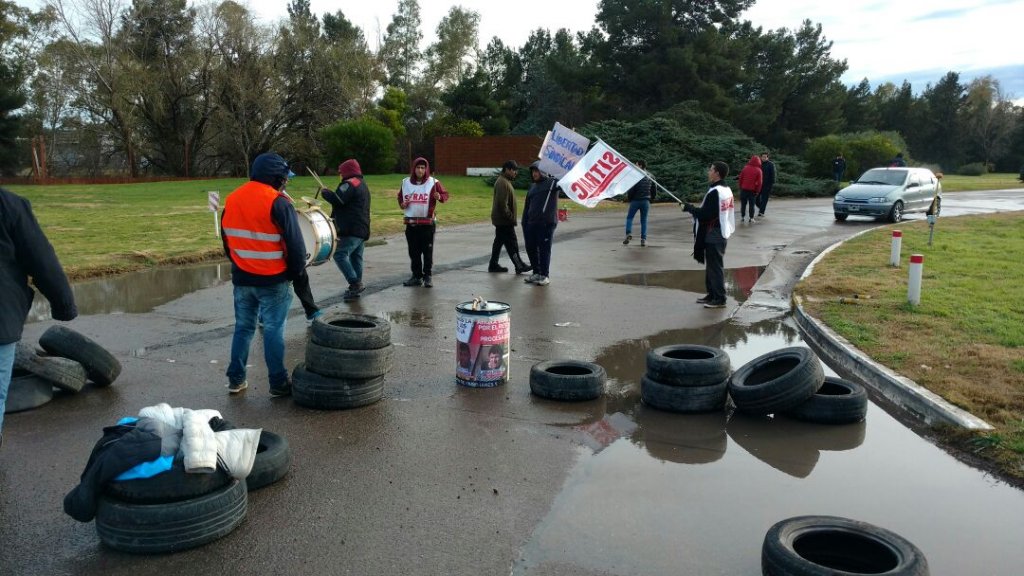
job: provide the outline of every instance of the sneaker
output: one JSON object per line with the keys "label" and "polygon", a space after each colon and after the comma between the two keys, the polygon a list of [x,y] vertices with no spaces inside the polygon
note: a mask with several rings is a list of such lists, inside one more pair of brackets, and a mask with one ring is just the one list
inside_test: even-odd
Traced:
{"label": "sneaker", "polygon": [[525,284],[526,283],[534,283],[542,277],[538,274],[535,273],[524,279]]}
{"label": "sneaker", "polygon": [[703,304],[711,301],[712,299],[711,295],[706,295],[696,300],[696,303]]}
{"label": "sneaker", "polygon": [[403,281],[403,286],[410,287],[422,286],[423,282],[422,278],[416,277],[414,276],[404,282]]}
{"label": "sneaker", "polygon": [[746,221],[746,217],[741,217],[741,223],[745,223]]}
{"label": "sneaker", "polygon": [[645,247],[646,245],[646,239],[644,238],[642,238],[640,242],[640,246]]}
{"label": "sneaker", "polygon": [[518,275],[528,272],[532,271],[533,270],[533,266],[528,264],[524,264],[522,268],[517,268],[515,272],[517,276]]}
{"label": "sneaker", "polygon": [[343,293],[342,297],[344,302],[349,302],[360,298],[360,292],[354,291],[350,288]]}
{"label": "sneaker", "polygon": [[292,384],[290,380],[285,382],[285,383],[278,387],[270,386],[269,392],[272,397],[276,397],[287,396],[291,394]]}
{"label": "sneaker", "polygon": [[247,381],[240,382],[230,382],[227,386],[230,394],[236,394],[245,390],[248,386]]}
{"label": "sneaker", "polygon": [[628,245],[632,238],[632,236],[628,234],[627,234],[623,242],[621,243],[624,245]]}
{"label": "sneaker", "polygon": [[506,267],[501,266],[498,264],[489,264],[487,271],[491,273],[504,273],[510,270]]}
{"label": "sneaker", "polygon": [[432,281],[432,277],[429,275],[425,275],[422,281],[422,285],[429,288],[433,286]]}
{"label": "sneaker", "polygon": [[324,315],[321,310],[317,310],[313,315],[306,317],[306,322],[307,326],[311,326],[316,319]]}
{"label": "sneaker", "polygon": [[760,213],[756,216],[760,219],[765,217],[765,215],[762,211],[762,213]]}
{"label": "sneaker", "polygon": [[365,289],[365,285],[361,282],[357,282],[354,284],[350,284],[349,291],[357,295],[362,293]]}
{"label": "sneaker", "polygon": [[546,286],[550,284],[550,279],[546,276],[541,276],[533,283],[537,286]]}
{"label": "sneaker", "polygon": [[726,308],[726,301],[709,301],[704,304],[704,308],[715,309],[722,308]]}

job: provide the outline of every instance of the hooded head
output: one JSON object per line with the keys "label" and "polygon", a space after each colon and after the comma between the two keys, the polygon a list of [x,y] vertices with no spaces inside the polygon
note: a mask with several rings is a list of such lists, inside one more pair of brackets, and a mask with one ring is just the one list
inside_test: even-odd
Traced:
{"label": "hooded head", "polygon": [[292,173],[287,163],[282,157],[275,153],[265,153],[256,157],[250,169],[250,179],[270,186],[279,190],[287,183],[288,179]]}
{"label": "hooded head", "polygon": [[529,167],[531,180],[535,182],[539,182],[545,178],[545,174],[540,168],[540,161],[534,161]]}
{"label": "hooded head", "polygon": [[342,180],[346,180],[355,176],[362,176],[361,168],[356,159],[347,159],[338,166],[338,172]]}
{"label": "hooded head", "polygon": [[[410,169],[410,178],[411,182],[418,184],[427,180],[431,175],[429,162],[423,157],[417,157],[413,162]],[[424,166],[425,169],[423,173],[422,177],[418,177],[416,171],[417,166]]]}
{"label": "hooded head", "polygon": [[751,165],[760,168],[762,164],[760,157],[756,155],[753,155],[748,162],[748,165]]}

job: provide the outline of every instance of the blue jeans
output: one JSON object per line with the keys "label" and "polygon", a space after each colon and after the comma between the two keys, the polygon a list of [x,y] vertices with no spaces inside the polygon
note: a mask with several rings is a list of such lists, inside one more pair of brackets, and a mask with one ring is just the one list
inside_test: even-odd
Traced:
{"label": "blue jeans", "polygon": [[16,343],[0,345],[0,432],[2,432],[5,405],[9,387],[11,381],[15,356]]}
{"label": "blue jeans", "polygon": [[262,318],[263,326],[264,355],[267,366],[270,387],[280,387],[288,381],[288,371],[284,364],[285,345],[284,332],[287,315],[292,298],[289,282],[282,282],[271,286],[234,286],[235,327],[231,348],[231,359],[226,374],[230,382],[241,382],[246,380],[246,367],[252,339],[256,329],[257,317]]}
{"label": "blue jeans", "polygon": [[640,212],[641,228],[641,238],[646,240],[647,232],[647,227],[648,215],[650,204],[650,200],[634,200],[630,202],[628,212],[626,219],[625,229],[626,235],[630,235],[632,231],[633,220],[638,210]]}
{"label": "blue jeans", "polygon": [[338,239],[338,244],[333,257],[334,261],[345,278],[351,285],[361,282],[363,273],[363,262],[364,240],[354,236],[343,236]]}

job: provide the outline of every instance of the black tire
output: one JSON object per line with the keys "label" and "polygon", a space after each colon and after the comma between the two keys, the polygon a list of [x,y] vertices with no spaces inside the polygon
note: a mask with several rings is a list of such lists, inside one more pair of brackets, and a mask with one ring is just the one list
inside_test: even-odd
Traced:
{"label": "black tire", "polygon": [[179,456],[174,459],[171,469],[165,472],[149,478],[109,482],[104,489],[106,495],[122,502],[136,504],[164,504],[194,499],[219,490],[228,485],[233,479],[226,471],[219,467],[212,473],[187,473],[184,466],[183,458]]}
{"label": "black tire", "polygon": [[53,386],[69,392],[77,393],[86,385],[87,376],[86,369],[78,362],[64,357],[39,355],[32,347],[19,342],[16,347],[14,367],[33,374],[51,382]]}
{"label": "black tire", "polygon": [[853,382],[834,377],[825,377],[822,385],[812,397],[793,409],[785,412],[786,416],[805,421],[823,424],[846,424],[859,422],[865,418],[867,410],[867,394],[863,387]]}
{"label": "black tire", "polygon": [[311,340],[318,345],[330,348],[353,350],[371,350],[386,347],[391,343],[390,338],[391,329],[390,324],[387,320],[375,316],[347,313],[328,313],[314,320],[311,326],[310,333]]}
{"label": "black tire", "polygon": [[281,436],[263,429],[261,433],[256,456],[252,469],[246,478],[247,490],[252,491],[276,482],[285,476],[289,470],[291,459],[290,447],[288,441]]}
{"label": "black tire", "polygon": [[834,214],[835,220],[840,222],[845,221],[847,220],[848,216],[847,214],[835,213]]}
{"label": "black tire", "polygon": [[904,206],[902,201],[898,200],[894,204],[888,216],[888,220],[893,223],[899,222],[903,220],[904,212]]}
{"label": "black tire", "polygon": [[107,386],[114,382],[121,372],[122,367],[118,360],[105,349],[89,338],[64,326],[54,325],[47,329],[40,338],[39,342],[43,349],[53,355],[71,359],[81,363],[85,368],[88,374],[88,378],[98,386]]}
{"label": "black tire", "polygon": [[754,359],[734,372],[729,380],[729,393],[738,409],[749,414],[764,415],[791,410],[811,397],[821,386],[824,380],[824,374],[819,359],[806,347],[789,347],[765,354]]}
{"label": "black tire", "polygon": [[13,371],[4,408],[4,413],[13,413],[25,411],[37,408],[51,401],[53,397],[53,386],[51,382],[33,374],[16,368]]}
{"label": "black tire", "polygon": [[727,397],[727,380],[723,380],[715,384],[704,386],[670,386],[643,376],[641,380],[641,398],[646,405],[662,410],[680,413],[700,413],[724,410]]}
{"label": "black tire", "polygon": [[228,486],[198,498],[177,502],[161,504],[133,504],[106,497],[100,498],[96,516],[96,529],[102,543],[111,548],[125,552],[141,554],[152,554],[178,551],[196,547],[213,541],[231,532],[245,519],[247,508],[246,482],[234,480]]}
{"label": "black tire", "polygon": [[730,376],[730,360],[727,354],[719,348],[697,345],[682,344],[663,346],[648,351],[646,358],[647,377],[665,385],[699,387],[722,383]]}
{"label": "black tire", "polygon": [[926,559],[922,552],[908,540],[888,530],[867,523],[845,518],[825,516],[802,516],[784,520],[771,527],[765,537],[762,548],[762,574],[766,576],[837,576],[869,574],[891,576],[926,576],[930,573]]}
{"label": "black tire", "polygon": [[330,410],[356,408],[375,403],[383,397],[384,384],[384,376],[361,379],[350,379],[325,377],[307,370],[304,364],[300,363],[293,371],[292,397],[296,404],[310,408]]}
{"label": "black tire", "polygon": [[393,346],[389,345],[382,348],[370,350],[348,350],[325,347],[309,341],[306,347],[305,364],[306,369],[313,373],[332,378],[343,379],[365,379],[381,377],[387,374],[391,370],[393,361]]}
{"label": "black tire", "polygon": [[532,365],[529,378],[531,392],[539,397],[563,401],[580,401],[596,399],[603,393],[607,375],[604,368],[594,363],[572,360],[549,360]]}

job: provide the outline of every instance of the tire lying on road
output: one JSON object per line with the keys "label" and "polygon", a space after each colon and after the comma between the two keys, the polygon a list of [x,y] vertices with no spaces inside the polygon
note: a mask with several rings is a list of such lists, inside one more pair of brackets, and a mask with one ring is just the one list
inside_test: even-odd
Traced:
{"label": "tire lying on road", "polygon": [[299,363],[294,370],[292,377],[292,397],[295,403],[305,407],[330,410],[355,408],[364,406],[377,402],[383,397],[384,384],[384,375],[368,378],[334,378],[320,375],[309,370],[304,363]]}
{"label": "tire lying on road", "polygon": [[764,415],[791,410],[811,397],[823,385],[824,375],[820,362],[810,349],[802,347],[789,347],[765,354],[740,367],[729,379],[728,392],[739,410],[749,414]]}
{"label": "tire lying on road", "polygon": [[51,401],[53,397],[53,386],[51,382],[16,367],[13,371],[4,408],[4,413],[14,413],[33,409],[41,406]]}
{"label": "tire lying on road", "polygon": [[311,341],[306,344],[305,365],[307,370],[319,375],[333,378],[350,379],[361,379],[374,378],[386,375],[392,369],[393,355],[393,346],[389,345],[382,348],[366,350],[353,350],[332,348],[319,345]]}
{"label": "tire lying on road", "polygon": [[698,413],[724,410],[728,392],[726,379],[714,384],[702,386],[670,386],[652,379],[645,375],[641,379],[641,397],[644,403],[654,408],[679,413]]}
{"label": "tire lying on road", "polygon": [[865,574],[893,576],[928,576],[929,570],[926,558],[918,548],[902,537],[888,530],[867,523],[840,517],[822,516],[802,516],[784,520],[771,527],[765,537],[762,548],[762,574],[766,576],[820,576]]}
{"label": "tire lying on road", "polygon": [[246,481],[248,491],[252,491],[276,482],[285,476],[289,470],[291,459],[290,447],[288,441],[281,436],[263,429],[260,436],[255,461]]}
{"label": "tire lying on road", "polygon": [[126,503],[139,504],[164,504],[197,498],[221,489],[230,484],[233,478],[220,466],[212,473],[187,473],[183,461],[183,457],[179,456],[174,459],[171,469],[152,477],[121,481],[112,481],[107,483],[104,492],[107,496]]}
{"label": "tire lying on road", "polygon": [[71,359],[81,363],[85,368],[88,374],[88,378],[98,386],[107,386],[114,382],[120,374],[122,367],[118,360],[104,348],[89,338],[65,326],[55,325],[47,329],[40,338],[39,342],[43,349],[52,355]]}
{"label": "tire lying on road", "polygon": [[31,346],[19,342],[16,347],[14,367],[29,372],[51,382],[53,386],[69,392],[78,393],[84,386],[87,379],[86,369],[78,362],[64,357],[39,355]]}
{"label": "tire lying on road", "polygon": [[825,424],[846,424],[860,422],[865,418],[867,410],[867,395],[865,390],[860,384],[834,377],[825,377],[822,385],[812,397],[796,407],[785,412],[786,416],[810,422]]}
{"label": "tire lying on road", "polygon": [[338,349],[357,350],[369,350],[382,348],[387,346],[391,343],[390,336],[391,330],[390,323],[384,319],[375,316],[347,313],[328,313],[314,320],[310,329],[310,335],[311,341],[321,346]]}
{"label": "tire lying on road", "polygon": [[247,510],[247,494],[245,481],[232,480],[227,486],[200,497],[182,501],[159,504],[136,504],[117,500],[106,496],[100,497],[96,517],[96,529],[102,543],[111,548],[125,552],[141,554],[152,554],[179,551],[203,545],[224,536],[232,531],[244,520]]}
{"label": "tire lying on road", "polygon": [[706,386],[723,382],[730,376],[730,360],[727,354],[719,348],[697,345],[682,344],[663,346],[648,351],[646,358],[647,377],[668,386]]}
{"label": "tire lying on road", "polygon": [[579,401],[596,399],[603,393],[607,375],[604,368],[594,363],[572,360],[549,360],[532,365],[529,378],[531,392],[538,396],[554,400],[571,401]]}

